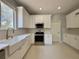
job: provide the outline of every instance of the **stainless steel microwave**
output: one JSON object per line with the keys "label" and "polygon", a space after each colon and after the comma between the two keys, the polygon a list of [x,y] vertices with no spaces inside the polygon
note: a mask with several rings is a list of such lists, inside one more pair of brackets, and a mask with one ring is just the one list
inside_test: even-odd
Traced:
{"label": "stainless steel microwave", "polygon": [[38,28],[44,28],[44,24],[43,23],[39,23],[35,25],[37,29]]}

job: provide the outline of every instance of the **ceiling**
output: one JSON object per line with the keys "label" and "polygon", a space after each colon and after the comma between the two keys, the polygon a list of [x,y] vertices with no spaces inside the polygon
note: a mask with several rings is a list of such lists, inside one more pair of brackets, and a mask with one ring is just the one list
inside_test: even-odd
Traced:
{"label": "ceiling", "polygon": [[[53,14],[62,13],[66,14],[72,11],[73,10],[78,8],[79,6],[79,0],[16,0],[16,2],[20,5],[24,6],[31,14]],[[61,6],[61,9],[59,10],[56,8],[59,6]],[[42,8],[42,10],[39,9]]]}

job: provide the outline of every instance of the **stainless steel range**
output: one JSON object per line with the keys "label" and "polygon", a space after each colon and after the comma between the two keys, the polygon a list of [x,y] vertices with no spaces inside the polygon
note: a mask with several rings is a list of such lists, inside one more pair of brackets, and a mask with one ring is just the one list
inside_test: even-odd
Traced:
{"label": "stainless steel range", "polygon": [[44,43],[44,32],[42,31],[44,28],[44,24],[43,23],[40,23],[36,24],[37,33],[36,31],[35,35],[35,43],[38,42],[39,43],[40,42]]}
{"label": "stainless steel range", "polygon": [[35,35],[35,42],[44,42],[44,32],[36,32]]}

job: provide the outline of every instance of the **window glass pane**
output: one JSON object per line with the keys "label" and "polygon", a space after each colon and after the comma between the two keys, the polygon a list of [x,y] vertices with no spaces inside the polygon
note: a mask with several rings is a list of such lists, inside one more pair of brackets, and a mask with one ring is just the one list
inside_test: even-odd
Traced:
{"label": "window glass pane", "polygon": [[1,27],[2,29],[13,28],[13,9],[9,7],[9,6],[2,2],[1,3]]}

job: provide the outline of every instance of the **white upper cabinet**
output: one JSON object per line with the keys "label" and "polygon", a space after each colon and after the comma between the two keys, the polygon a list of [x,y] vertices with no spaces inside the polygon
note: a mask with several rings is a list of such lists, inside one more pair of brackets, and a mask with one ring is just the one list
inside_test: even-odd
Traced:
{"label": "white upper cabinet", "polygon": [[75,10],[75,11],[71,13],[66,16],[66,20],[67,28],[79,28],[79,9]]}
{"label": "white upper cabinet", "polygon": [[30,20],[30,16],[28,12],[22,7],[17,7],[18,17],[18,28],[29,28]]}
{"label": "white upper cabinet", "polygon": [[44,24],[44,28],[51,28],[51,15],[45,15],[43,16]]}
{"label": "white upper cabinet", "polygon": [[43,23],[44,24],[44,28],[51,28],[51,15],[31,15],[30,21],[31,20],[32,21],[31,26],[33,28],[35,28],[35,24],[39,23]]}
{"label": "white upper cabinet", "polygon": [[35,28],[35,17],[34,16],[30,16],[30,19],[29,28]]}
{"label": "white upper cabinet", "polygon": [[40,23],[44,23],[43,16],[41,15],[36,15],[34,16],[35,18],[35,24]]}

